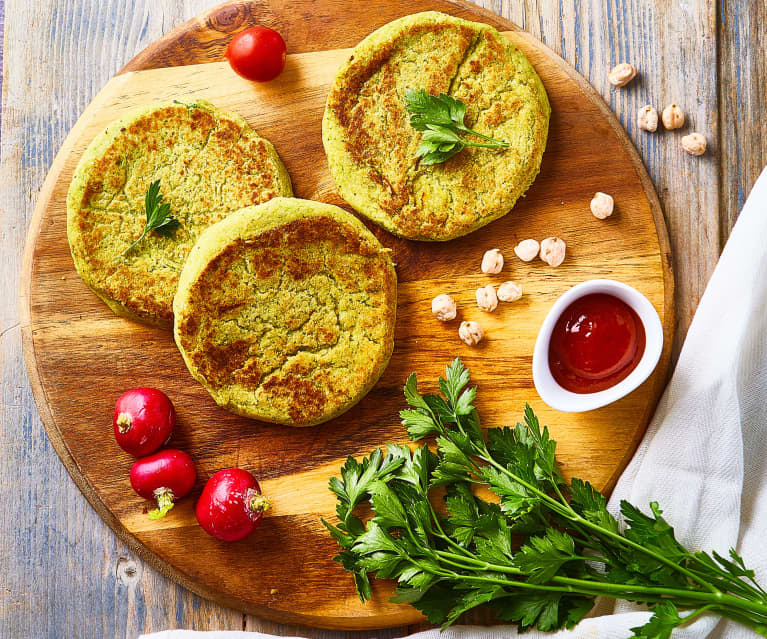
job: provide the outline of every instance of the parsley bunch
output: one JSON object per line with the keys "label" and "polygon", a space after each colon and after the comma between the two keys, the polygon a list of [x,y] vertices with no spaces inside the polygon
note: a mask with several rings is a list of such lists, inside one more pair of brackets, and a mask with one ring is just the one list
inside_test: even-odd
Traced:
{"label": "parsley bunch", "polygon": [[125,255],[144,239],[149,232],[154,231],[163,236],[168,238],[172,237],[172,233],[180,226],[180,222],[175,218],[170,215],[170,204],[163,202],[163,196],[159,193],[160,185],[160,180],[156,180],[149,185],[145,198],[145,207],[146,221],[144,229],[139,237],[121,253],[121,257]]}
{"label": "parsley bunch", "polygon": [[[409,408],[400,413],[412,441],[435,437],[436,453],[423,444],[413,449],[390,444],[360,461],[348,457],[339,477],[330,479],[330,489],[337,497],[338,524],[323,522],[342,549],[336,558],[354,577],[362,602],[371,597],[370,575],[399,582],[393,601],[413,604],[432,622],[448,627],[465,612],[484,603],[492,607],[500,619],[546,631],[573,626],[589,612],[597,595],[647,604],[654,613],[646,625],[632,629],[636,638],[668,639],[673,629],[706,612],[732,619],[767,637],[767,595],[733,548],[727,558],[715,553],[689,551],[679,543],[656,502],[651,503],[649,515],[624,500],[620,505],[624,527],[606,509],[606,498],[585,480],[565,481],[555,462],[555,443],[527,405],[522,424],[482,431],[474,402],[477,388],[468,388],[469,372],[457,358],[439,381],[440,395],[419,393],[415,372],[408,378],[404,391]],[[362,503],[369,504],[374,516],[365,523],[357,514]],[[492,502],[478,497],[475,487],[484,487],[496,495]],[[444,507],[434,508],[439,493],[444,491]]]}
{"label": "parsley bunch", "polygon": [[[510,146],[508,142],[490,137],[468,128],[464,123],[466,105],[460,100],[443,93],[438,96],[431,95],[422,89],[418,90],[408,89],[405,94],[408,109],[411,113],[410,124],[413,129],[424,132],[416,154],[424,165],[439,164],[460,152],[464,147],[506,148]],[[487,143],[470,142],[463,138],[458,134],[470,134],[488,141]]]}

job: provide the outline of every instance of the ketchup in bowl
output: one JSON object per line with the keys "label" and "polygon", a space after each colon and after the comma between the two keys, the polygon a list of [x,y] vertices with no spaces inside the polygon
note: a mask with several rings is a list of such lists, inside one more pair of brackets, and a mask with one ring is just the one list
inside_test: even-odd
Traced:
{"label": "ketchup in bowl", "polygon": [[553,328],[549,345],[549,367],[554,380],[563,388],[574,393],[586,394],[608,389],[626,378],[636,367],[644,355],[646,339],[644,325],[635,311],[627,304],[613,295],[602,293],[592,293],[577,299],[564,310]]}

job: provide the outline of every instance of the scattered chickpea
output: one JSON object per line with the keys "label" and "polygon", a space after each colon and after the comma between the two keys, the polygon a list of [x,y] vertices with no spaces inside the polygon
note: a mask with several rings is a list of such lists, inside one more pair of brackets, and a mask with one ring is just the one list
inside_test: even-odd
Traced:
{"label": "scattered chickpea", "polygon": [[638,127],[642,130],[650,132],[656,132],[658,125],[658,111],[651,105],[647,105],[639,109],[637,119]]}
{"label": "scattered chickpea", "polygon": [[662,121],[665,128],[669,130],[672,130],[680,128],[684,125],[685,119],[685,115],[682,109],[676,103],[672,103],[665,107],[662,113]]}
{"label": "scattered chickpea", "polygon": [[488,274],[497,274],[502,270],[504,263],[504,259],[499,249],[496,248],[486,251],[482,258],[481,267],[482,272]]}
{"label": "scattered chickpea", "polygon": [[539,242],[533,239],[524,239],[514,249],[515,253],[520,260],[527,262],[531,261],[538,255],[540,248]]}
{"label": "scattered chickpea", "polygon": [[598,219],[603,220],[612,215],[614,208],[614,198],[608,194],[601,192],[596,192],[590,203],[590,208],[593,215]]}
{"label": "scattered chickpea", "polygon": [[472,321],[463,321],[460,326],[458,331],[460,339],[469,346],[475,346],[483,339],[484,333],[479,323]]}
{"label": "scattered chickpea", "polygon": [[497,293],[498,299],[504,302],[512,302],[521,298],[522,294],[522,287],[512,281],[506,281],[499,286]]}
{"label": "scattered chickpea", "polygon": [[553,267],[558,267],[564,260],[566,252],[566,245],[564,241],[557,237],[548,237],[541,242],[540,257],[542,261]]}
{"label": "scattered chickpea", "polygon": [[482,311],[491,312],[495,310],[498,304],[498,300],[495,288],[491,285],[487,285],[476,290],[476,295],[477,305]]}
{"label": "scattered chickpea", "polygon": [[705,153],[706,149],[706,139],[701,133],[694,132],[689,135],[685,136],[681,139],[681,143],[684,150],[689,154],[695,156],[699,156]]}
{"label": "scattered chickpea", "polygon": [[433,299],[431,304],[432,312],[438,320],[445,322],[455,319],[457,311],[456,301],[449,294],[440,294]]}
{"label": "scattered chickpea", "polygon": [[608,75],[608,79],[610,83],[617,87],[623,87],[636,77],[637,73],[637,69],[632,65],[628,63],[620,63],[612,68]]}

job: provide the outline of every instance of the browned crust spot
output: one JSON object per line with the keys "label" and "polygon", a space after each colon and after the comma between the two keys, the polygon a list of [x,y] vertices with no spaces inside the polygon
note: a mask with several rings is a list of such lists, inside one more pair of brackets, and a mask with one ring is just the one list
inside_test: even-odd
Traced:
{"label": "browned crust spot", "polygon": [[327,393],[313,382],[293,374],[289,374],[282,376],[273,375],[263,385],[264,390],[274,397],[284,399],[289,402],[288,412],[292,421],[299,425],[311,422],[324,412],[327,401]]}

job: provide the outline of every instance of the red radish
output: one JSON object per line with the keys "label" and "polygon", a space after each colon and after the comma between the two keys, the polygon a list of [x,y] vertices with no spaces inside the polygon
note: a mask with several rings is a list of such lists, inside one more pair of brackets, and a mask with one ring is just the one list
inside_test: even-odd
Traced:
{"label": "red radish", "polygon": [[170,439],[176,420],[175,410],[169,398],[160,390],[143,387],[129,390],[122,394],[116,403],[113,420],[115,438],[122,449],[134,456],[141,457],[155,452]]}
{"label": "red radish", "polygon": [[199,523],[204,530],[217,539],[225,541],[238,541],[248,536],[256,529],[269,506],[269,500],[261,494],[260,487],[253,475],[243,469],[231,468],[216,472],[206,483],[196,507],[196,515]]}
{"label": "red radish", "polygon": [[130,472],[130,482],[132,487],[140,496],[157,501],[158,509],[149,512],[149,519],[158,519],[164,516],[174,505],[175,501],[184,497],[190,492],[196,482],[196,473],[193,460],[187,453],[176,449],[166,449],[134,462]]}

